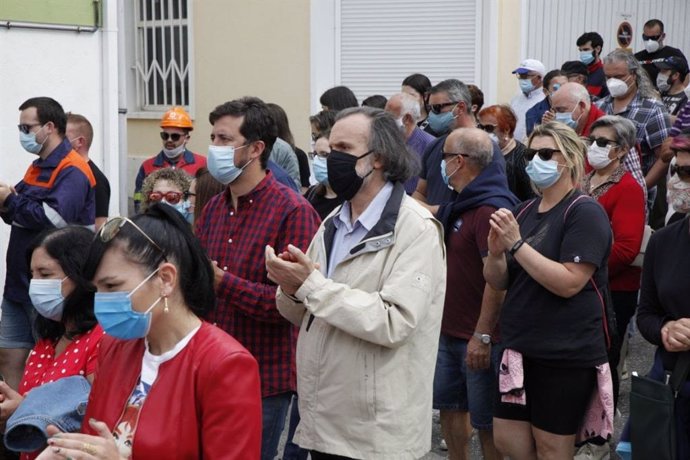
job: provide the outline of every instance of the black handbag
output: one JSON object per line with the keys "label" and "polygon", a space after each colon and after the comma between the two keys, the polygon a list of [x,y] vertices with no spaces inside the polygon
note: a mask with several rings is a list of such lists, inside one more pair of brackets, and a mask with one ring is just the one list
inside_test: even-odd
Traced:
{"label": "black handbag", "polygon": [[690,364],[690,352],[684,352],[679,355],[674,371],[666,383],[657,381],[646,377],[632,376],[630,399],[630,440],[633,460],[677,460],[675,405],[676,396],[686,380]]}

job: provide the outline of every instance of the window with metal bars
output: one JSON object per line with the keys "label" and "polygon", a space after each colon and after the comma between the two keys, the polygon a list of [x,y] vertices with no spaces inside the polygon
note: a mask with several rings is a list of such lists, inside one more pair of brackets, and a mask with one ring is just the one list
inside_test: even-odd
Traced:
{"label": "window with metal bars", "polygon": [[132,0],[136,3],[135,30],[135,65],[137,101],[140,108],[146,111],[163,111],[174,105],[190,106],[190,64],[189,47],[190,25],[189,14],[191,0]]}

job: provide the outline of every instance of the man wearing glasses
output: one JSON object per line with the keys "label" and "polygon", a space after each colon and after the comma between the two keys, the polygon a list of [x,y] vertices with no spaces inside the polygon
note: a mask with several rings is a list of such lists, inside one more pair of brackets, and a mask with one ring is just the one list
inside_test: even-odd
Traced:
{"label": "man wearing glasses", "polygon": [[86,161],[75,151],[65,137],[67,117],[59,102],[47,97],[30,98],[20,106],[19,133],[21,146],[28,152],[38,157],[29,167],[24,177],[16,186],[0,181],[0,216],[11,228],[6,261],[7,272],[1,308],[2,318],[0,325],[0,372],[10,387],[17,389],[24,370],[24,365],[30,349],[34,346],[32,327],[36,314],[28,294],[30,274],[26,255],[28,247],[41,231],[55,227],[59,228],[73,224],[86,226],[93,229],[95,217],[95,179]]}
{"label": "man wearing glasses", "polygon": [[540,102],[546,97],[542,89],[543,85],[543,78],[546,72],[544,65],[539,61],[535,59],[525,59],[520,64],[512,73],[517,76],[520,93],[512,98],[510,105],[517,117],[517,122],[515,130],[514,137],[518,141],[523,142],[527,136],[526,123],[526,112],[535,105]]}
{"label": "man wearing glasses", "polygon": [[162,131],[160,132],[163,148],[157,155],[144,161],[140,168],[135,181],[134,201],[135,211],[138,212],[142,200],[141,189],[144,179],[151,173],[156,170],[169,167],[181,169],[193,177],[198,169],[206,166],[206,158],[187,149],[186,144],[190,138],[190,133],[193,129],[191,117],[182,107],[176,106],[166,111],[161,120]]}
{"label": "man wearing glasses", "polygon": [[634,54],[634,56],[642,65],[643,69],[647,72],[653,84],[656,85],[659,69],[655,64],[658,62],[663,62],[667,57],[675,56],[685,58],[681,50],[664,44],[665,35],[663,22],[658,19],[650,19],[644,24],[642,38],[645,49]]}

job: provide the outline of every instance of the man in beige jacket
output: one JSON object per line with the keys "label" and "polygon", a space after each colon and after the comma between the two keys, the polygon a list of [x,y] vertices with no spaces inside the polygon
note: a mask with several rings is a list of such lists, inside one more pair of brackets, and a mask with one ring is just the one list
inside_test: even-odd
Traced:
{"label": "man in beige jacket", "polygon": [[364,107],[344,110],[339,115],[330,135],[331,152],[328,158],[329,185],[346,201],[321,224],[306,254],[293,247],[281,255],[266,247],[266,264],[269,277],[278,284],[277,305],[281,314],[300,328],[297,350],[297,374],[300,420],[294,441],[311,452],[313,460],[338,458],[377,459],[412,459],[421,457],[430,450],[433,377],[445,291],[446,266],[442,228],[429,212],[404,193],[403,183],[414,173],[415,165],[393,118],[381,110]]}

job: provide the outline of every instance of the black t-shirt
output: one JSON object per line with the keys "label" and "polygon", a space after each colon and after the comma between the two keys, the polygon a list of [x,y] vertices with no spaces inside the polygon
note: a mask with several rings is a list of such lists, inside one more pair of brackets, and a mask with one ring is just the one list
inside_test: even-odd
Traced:
{"label": "black t-shirt", "polygon": [[326,198],[324,194],[320,193],[323,191],[323,186],[315,185],[308,189],[304,196],[309,202],[320,216],[321,220],[323,220],[337,207],[343,203],[343,201],[340,197],[330,198]]}
{"label": "black t-shirt", "polygon": [[681,93],[673,94],[666,94],[662,96],[663,102],[671,115],[677,115],[680,110],[685,104],[688,100],[688,98],[684,91],[679,92]]}
{"label": "black t-shirt", "polygon": [[552,293],[535,281],[512,257],[508,256],[509,285],[501,313],[500,326],[504,345],[521,353],[528,358],[556,367],[587,368],[607,362],[607,345],[604,333],[603,300],[607,282],[607,262],[612,242],[612,235],[608,217],[603,209],[595,200],[575,191],[546,213],[538,213],[540,198],[520,204],[515,211],[523,240],[543,256],[558,262],[591,263],[597,267],[593,277],[596,288],[590,280],[578,294],[570,298],[564,298]]}
{"label": "black t-shirt", "polygon": [[530,179],[526,172],[527,161],[525,157],[526,146],[517,140],[516,145],[513,150],[507,153],[504,157],[506,164],[506,172],[509,189],[517,196],[520,201],[525,201],[535,196],[534,190],[532,189]]}
{"label": "black t-shirt", "polygon": [[668,46],[665,46],[654,53],[650,53],[645,50],[635,53],[635,57],[642,65],[649,75],[653,85],[656,87],[656,80],[659,70],[654,63],[658,62],[662,62],[666,57],[677,56],[685,58],[683,54],[679,49]]}
{"label": "black t-shirt", "polygon": [[93,161],[89,160],[88,163],[94,176],[96,181],[95,192],[95,217],[108,217],[109,209],[109,203],[111,192],[109,182],[106,177]]}

